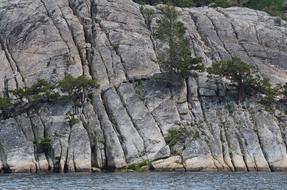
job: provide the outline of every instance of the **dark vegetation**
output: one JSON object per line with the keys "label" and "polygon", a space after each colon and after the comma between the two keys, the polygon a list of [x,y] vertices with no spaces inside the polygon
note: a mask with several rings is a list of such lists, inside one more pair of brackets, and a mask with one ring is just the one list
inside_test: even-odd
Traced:
{"label": "dark vegetation", "polygon": [[[182,79],[186,79],[191,73],[191,71],[195,71],[200,72],[205,70],[199,58],[193,58],[189,46],[189,41],[185,37],[186,30],[183,24],[178,21],[178,14],[174,6],[169,5],[159,8],[161,16],[157,21],[157,25],[154,30],[150,27],[152,18],[153,20],[154,11],[150,9],[141,7],[141,11],[149,28],[152,32],[154,38],[159,40],[163,43],[168,45],[161,54],[158,55],[159,62],[164,69],[169,73],[173,73],[180,76]],[[244,62],[238,58],[234,58],[231,60],[227,60],[218,62],[211,65],[207,70],[211,77],[220,78],[218,79],[224,78],[230,81],[230,85],[235,86],[238,93],[238,102],[243,102],[247,97],[259,94],[258,98],[259,102],[264,106],[267,111],[272,111],[272,106],[278,97],[285,100],[287,97],[287,83],[283,86],[278,85],[274,86],[265,78],[261,75],[256,66]],[[196,139],[200,137],[198,130],[194,132],[182,127],[169,130],[165,140],[169,146],[173,146],[179,143],[184,143],[186,138],[191,138]],[[140,169],[140,167],[133,166],[133,169]],[[168,80],[175,80],[171,76]]]}
{"label": "dark vegetation", "polygon": [[166,135],[165,139],[166,143],[171,147],[178,143],[184,143],[186,138],[191,137],[192,137],[193,134],[192,131],[191,131],[184,127],[181,127],[177,128],[173,128],[169,130],[168,131],[167,137]]}
{"label": "dark vegetation", "polygon": [[217,6],[222,7],[239,6],[248,7],[257,10],[262,10],[267,12],[271,14],[271,15],[275,15],[284,17],[283,13],[287,11],[287,4],[286,0],[133,0],[136,2],[142,4],[148,4],[152,5],[161,4],[168,4],[180,7],[204,6]]}
{"label": "dark vegetation", "polygon": [[63,80],[56,84],[52,84],[44,80],[38,80],[33,86],[29,87],[18,88],[9,92],[9,97],[0,97],[0,117],[3,119],[10,117],[14,114],[20,113],[27,110],[31,108],[36,108],[43,103],[51,102],[64,101],[68,101],[73,103],[75,109],[76,111],[76,107],[81,106],[87,101],[88,97],[91,92],[97,85],[95,81],[85,76],[81,76],[76,78],[68,75]]}
{"label": "dark vegetation", "polygon": [[236,86],[238,93],[238,97],[239,101],[243,101],[247,96],[256,95],[254,94],[260,93],[265,94],[268,99],[272,100],[278,95],[280,91],[280,87],[274,87],[270,84],[269,80],[261,76],[259,72],[255,66],[248,64],[242,61],[238,58],[234,58],[231,60],[218,62],[213,64],[208,70],[209,74],[214,74],[221,77],[224,77],[230,80],[234,86]]}
{"label": "dark vegetation", "polygon": [[38,153],[42,153],[49,154],[49,153],[52,148],[52,142],[51,138],[47,137],[42,137],[44,138],[37,139],[36,138],[33,142],[36,147],[36,149]]}
{"label": "dark vegetation", "polygon": [[209,73],[221,77],[231,80],[232,85],[236,86],[238,93],[238,101],[244,101],[247,96],[253,96],[257,94],[261,94],[265,96],[259,102],[269,107],[274,102],[276,97],[281,97],[285,99],[287,94],[286,93],[287,84],[284,86],[276,85],[278,86],[272,86],[268,79],[261,76],[259,72],[256,67],[246,63],[242,61],[238,58],[234,58],[234,59],[226,61],[222,61],[217,63],[212,64],[212,66],[207,69]]}
{"label": "dark vegetation", "polygon": [[224,77],[230,80],[234,83],[237,88],[238,94],[238,99],[241,101],[245,99],[246,93],[249,89],[253,89],[253,87],[257,85],[258,81],[256,80],[260,80],[260,77],[258,76],[255,77],[256,71],[254,66],[247,64],[243,62],[239,59],[238,58],[234,58],[234,59],[226,61],[222,61],[217,63],[212,64],[212,65],[208,70],[209,74],[214,74],[221,77]]}
{"label": "dark vegetation", "polygon": [[174,6],[166,6],[159,9],[162,15],[158,21],[158,25],[154,33],[154,37],[158,39],[164,43],[168,43],[168,49],[162,53],[159,57],[159,62],[166,71],[180,75],[185,79],[189,74],[191,70],[195,70],[202,71],[204,70],[203,64],[201,64],[201,59],[192,57],[189,45],[189,41],[184,37],[186,29],[182,23],[178,21],[178,14]]}
{"label": "dark vegetation", "polygon": [[[153,36],[169,46],[159,55],[159,62],[163,68],[169,73],[179,75],[182,79],[186,79],[190,75],[191,71],[197,71],[201,72],[205,70],[204,66],[201,63],[201,59],[192,57],[189,45],[189,41],[185,38],[186,29],[182,23],[178,19],[178,14],[174,6],[169,5],[159,8],[161,16],[157,21],[157,27],[154,29]],[[261,76],[258,70],[255,66],[248,64],[237,58],[233,58],[233,59],[212,64],[212,66],[207,69],[208,73],[221,78],[225,78],[231,81],[232,85],[236,86],[238,93],[238,101],[240,102],[245,100],[246,96],[252,96],[258,94],[263,94],[264,98],[260,101],[265,105],[272,104],[275,98],[279,96],[286,98],[287,85],[274,87],[270,84],[269,80]],[[150,23],[154,13],[152,10],[145,8],[140,8],[146,20],[146,23]],[[175,78],[170,77],[170,81]]]}
{"label": "dark vegetation", "polygon": [[140,172],[147,170],[151,168],[151,162],[147,160],[144,161],[136,164],[132,164],[128,165],[127,170],[130,170]]}

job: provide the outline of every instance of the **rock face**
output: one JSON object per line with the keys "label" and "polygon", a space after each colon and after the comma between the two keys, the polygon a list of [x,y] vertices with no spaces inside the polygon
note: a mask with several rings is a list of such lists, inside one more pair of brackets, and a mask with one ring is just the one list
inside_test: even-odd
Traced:
{"label": "rock face", "polygon": [[[147,26],[138,4],[128,0],[10,0],[0,2],[0,94],[19,87],[30,86],[39,79],[44,79],[50,82],[57,82],[68,74],[79,76],[84,74],[98,80],[99,86],[91,99],[80,111],[77,117],[77,122],[72,124],[67,121],[66,114],[72,110],[70,103],[52,104],[44,104],[38,109],[32,108],[17,116],[0,121],[0,170],[15,172],[56,171],[90,171],[92,167],[113,169],[124,168],[131,164],[139,164],[148,160],[152,162],[152,168],[160,170],[190,170],[273,171],[286,170],[287,166],[286,138],[287,126],[287,115],[278,109],[275,113],[269,113],[253,99],[238,105],[234,98],[235,91],[224,82],[211,80],[204,73],[196,77],[192,76],[186,81],[175,80],[171,83],[164,80],[155,80],[164,76],[157,62],[157,56],[163,45],[151,36],[157,18],[161,15],[156,14],[152,21],[151,27]],[[287,22],[262,12],[243,8],[201,8],[178,9],[180,18],[187,28],[186,36],[190,41],[190,46],[193,56],[201,57],[206,65],[216,61],[238,57],[251,64],[257,65],[261,72],[275,83],[287,82]],[[169,136],[169,129],[184,129],[186,133],[174,143],[166,142],[165,137]],[[49,151],[40,150],[35,141],[44,138],[52,139]],[[157,12],[158,7],[150,7]]]}

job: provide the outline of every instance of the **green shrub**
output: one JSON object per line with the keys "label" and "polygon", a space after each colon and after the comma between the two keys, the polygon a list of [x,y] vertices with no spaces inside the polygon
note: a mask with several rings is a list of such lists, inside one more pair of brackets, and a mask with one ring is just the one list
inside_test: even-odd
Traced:
{"label": "green shrub", "polygon": [[270,82],[269,83],[269,79],[263,78],[257,84],[257,88],[256,90],[261,93],[265,95],[259,102],[259,103],[263,105],[267,111],[273,111],[272,105],[273,107],[275,100],[276,102],[275,98],[280,95],[280,92],[281,86],[272,86]]}
{"label": "green shrub", "polygon": [[20,100],[24,100],[22,99],[24,98],[28,99],[31,95],[32,94],[31,89],[27,87],[22,87],[24,88],[18,88],[14,90],[11,91],[11,92],[14,96]]}
{"label": "green shrub", "polygon": [[152,9],[141,7],[140,10],[145,20],[145,22],[149,30],[151,30],[151,25],[153,17],[154,17],[155,11]]}
{"label": "green shrub", "polygon": [[145,91],[144,85],[142,80],[140,80],[136,82],[135,85],[135,90],[137,95],[142,99],[144,99]]}
{"label": "green shrub", "polygon": [[148,4],[153,5],[161,3],[166,4],[168,4],[180,7],[204,6],[211,5],[215,7],[217,6],[222,7],[239,6],[248,7],[257,10],[262,10],[267,12],[271,14],[272,15],[280,16],[285,19],[284,13],[287,9],[287,5],[286,0],[133,0],[136,2],[142,4]]}
{"label": "green shrub", "polygon": [[165,138],[166,143],[171,147],[177,144],[178,143],[184,143],[186,139],[186,138],[190,138],[195,140],[199,139],[201,135],[198,130],[192,130],[184,127],[180,127],[178,128],[173,128],[169,130],[167,136]]}
{"label": "green shrub", "polygon": [[50,137],[42,137],[44,138],[36,139],[32,142],[37,146],[37,149],[38,153],[44,153],[48,154],[50,151],[52,147],[52,141]]}
{"label": "green shrub", "polygon": [[128,168],[126,169],[140,172],[145,170],[144,166],[145,167],[146,165],[149,169],[151,163],[149,163],[151,162],[147,160],[140,163],[134,164],[132,164],[128,165]]}
{"label": "green shrub", "polygon": [[185,7],[198,6],[202,6],[207,5],[211,3],[213,3],[217,5],[217,6],[226,5],[224,6],[230,5],[230,0],[133,0],[136,2],[142,4],[148,4],[152,5],[159,4],[159,3],[168,4],[180,7]]}
{"label": "green shrub", "polygon": [[168,130],[168,133],[166,137],[165,138],[166,143],[170,146],[173,146],[179,142],[184,142],[187,136],[191,134],[190,133],[185,127],[181,127],[179,128],[173,128]]}
{"label": "green shrub", "polygon": [[266,11],[272,15],[281,16],[283,16],[284,10],[285,12],[286,7],[284,7],[286,0],[248,0],[245,4],[244,2],[244,6],[246,6],[253,9]]}
{"label": "green shrub", "polygon": [[66,115],[66,117],[69,123],[70,127],[72,127],[76,124],[80,122],[80,121],[77,117],[76,119],[76,115],[74,113],[68,112]]}
{"label": "green shrub", "polygon": [[0,110],[6,109],[12,106],[12,103],[10,99],[5,97],[0,97]]}
{"label": "green shrub", "polygon": [[119,44],[112,44],[112,47],[117,53],[119,49]]}
{"label": "green shrub", "polygon": [[280,91],[281,87],[280,85],[275,86],[271,86],[273,85],[269,82],[269,79],[265,78],[264,78],[260,80],[259,81],[257,85],[257,90],[263,94],[264,94],[269,97],[273,99],[277,96],[280,95]]}

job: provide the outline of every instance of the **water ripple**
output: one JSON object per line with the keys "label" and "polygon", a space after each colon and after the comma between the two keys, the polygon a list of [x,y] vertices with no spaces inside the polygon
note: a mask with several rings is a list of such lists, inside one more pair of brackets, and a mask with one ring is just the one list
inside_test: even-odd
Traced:
{"label": "water ripple", "polygon": [[93,174],[87,173],[51,174],[8,174],[0,175],[0,189],[17,190],[35,189],[48,190],[108,190],[181,190],[185,189],[190,190],[278,190],[283,190],[287,189],[287,173],[217,173],[208,173],[160,172],[149,172],[145,173],[97,173]]}

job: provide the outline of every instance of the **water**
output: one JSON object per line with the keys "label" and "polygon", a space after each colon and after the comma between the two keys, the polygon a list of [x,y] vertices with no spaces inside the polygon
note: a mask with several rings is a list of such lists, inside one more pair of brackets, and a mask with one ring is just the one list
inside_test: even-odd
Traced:
{"label": "water", "polygon": [[89,189],[102,190],[180,190],[184,189],[197,190],[227,190],[243,190],[247,189],[254,190],[260,189],[269,190],[279,190],[287,189],[287,173],[205,173],[163,172],[159,173],[155,172],[149,172],[147,173],[99,173],[91,174],[87,173],[75,174],[6,174],[0,175],[0,189],[17,190],[21,189],[68,190],[91,190]]}

